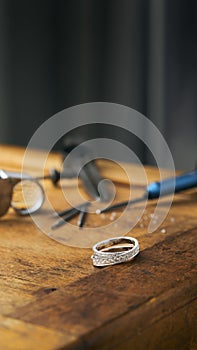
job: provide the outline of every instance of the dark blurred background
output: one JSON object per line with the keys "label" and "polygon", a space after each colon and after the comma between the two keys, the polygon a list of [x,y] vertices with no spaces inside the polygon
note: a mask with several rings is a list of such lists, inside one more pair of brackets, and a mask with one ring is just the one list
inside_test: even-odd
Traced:
{"label": "dark blurred background", "polygon": [[[26,145],[34,132],[41,123],[62,109],[82,103],[100,101],[119,103],[136,109],[152,120],[164,135],[172,152],[177,167],[184,169],[193,169],[197,160],[197,22],[197,0],[83,0],[79,1],[53,0],[0,0],[0,143]],[[124,136],[114,129],[110,132],[132,147],[144,163],[151,163],[152,159],[147,149],[136,140],[126,134]],[[87,130],[83,130],[84,134],[97,133],[105,136],[105,132],[102,128],[96,131],[91,128]]]}

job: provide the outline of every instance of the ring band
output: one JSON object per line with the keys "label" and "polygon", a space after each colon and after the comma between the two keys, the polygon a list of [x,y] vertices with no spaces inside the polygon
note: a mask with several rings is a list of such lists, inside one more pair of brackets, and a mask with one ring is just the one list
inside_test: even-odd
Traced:
{"label": "ring band", "polygon": [[98,243],[93,246],[93,250],[94,254],[91,257],[93,261],[93,265],[99,267],[113,265],[121,263],[130,261],[131,260],[138,254],[140,250],[138,240],[132,237],[128,237],[127,236],[123,237],[116,237],[105,240]]}

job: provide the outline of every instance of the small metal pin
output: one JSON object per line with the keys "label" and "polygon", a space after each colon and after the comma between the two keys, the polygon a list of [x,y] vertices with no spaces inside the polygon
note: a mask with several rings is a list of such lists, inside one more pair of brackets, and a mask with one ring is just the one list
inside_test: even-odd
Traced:
{"label": "small metal pin", "polygon": [[79,228],[82,228],[84,224],[87,213],[87,207],[91,204],[88,202],[86,203],[85,203],[81,209],[79,216],[78,221],[77,223]]}
{"label": "small metal pin", "polygon": [[73,208],[69,211],[69,213],[59,220],[54,223],[51,228],[53,230],[57,229],[58,228],[67,223],[67,221],[71,220],[74,217],[81,211],[77,210],[79,209]]}
{"label": "small metal pin", "polygon": [[73,209],[77,209],[78,211],[82,210],[80,209],[84,207],[86,208],[89,204],[90,206],[90,202],[86,201],[88,202],[85,202],[81,204],[74,206],[76,207],[71,208],[55,213],[54,213],[52,217],[56,218],[60,217],[64,217],[63,216],[68,214],[72,212]]}
{"label": "small metal pin", "polygon": [[58,228],[65,224],[74,217],[78,215],[79,213],[79,218],[77,223],[78,225],[78,227],[82,227],[84,223],[87,212],[86,211],[87,207],[91,204],[90,202],[86,202],[79,205],[78,205],[74,208],[67,209],[63,211],[58,212],[54,214],[53,215],[54,218],[61,217],[61,219],[57,221],[52,225],[51,229],[53,230]]}
{"label": "small metal pin", "polygon": [[71,209],[62,210],[64,211],[57,212],[52,215],[53,218],[57,218],[62,217],[67,214],[71,212],[73,209],[74,208],[69,208]]}
{"label": "small metal pin", "polygon": [[118,203],[115,204],[100,210],[101,209],[97,209],[96,212],[96,214],[100,214],[104,213],[117,209],[121,208],[125,206],[130,205],[137,203],[138,203],[145,200],[145,199],[143,196],[142,198],[138,198],[133,200],[127,201],[122,202]]}

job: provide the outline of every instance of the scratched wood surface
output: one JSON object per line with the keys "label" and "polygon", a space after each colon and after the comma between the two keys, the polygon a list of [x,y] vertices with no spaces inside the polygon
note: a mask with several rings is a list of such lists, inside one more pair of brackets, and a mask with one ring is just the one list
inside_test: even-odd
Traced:
{"label": "scratched wood surface", "polygon": [[[197,229],[197,189],[177,195],[165,220],[155,232],[148,233],[147,228],[155,207],[155,202],[148,203],[144,214],[132,231],[127,233],[139,240],[141,251],[133,262],[100,269],[93,267],[90,257],[92,252],[90,248],[83,249],[61,244],[51,239],[36,226],[31,217],[20,217],[11,209],[0,221],[0,350],[13,349],[22,350],[41,349],[45,350],[54,349],[175,349],[197,349],[197,279],[196,255],[197,245],[196,241]],[[117,189],[117,201],[128,197],[128,178],[121,168],[106,161],[101,161],[102,175],[110,178],[115,182]],[[7,146],[0,146],[0,167],[9,170],[21,170],[24,149]],[[98,228],[111,222],[110,213],[102,217],[92,214],[88,216],[86,225],[92,230],[93,235]],[[55,208],[59,210],[62,204],[59,193],[60,189],[52,186],[49,182],[44,183]],[[29,174],[40,174],[39,157],[42,153],[35,151],[32,155],[32,160],[29,166]],[[45,171],[53,167],[60,168],[60,158],[54,154],[48,158]],[[149,181],[158,179],[158,170],[149,167],[145,170]],[[135,166],[130,165],[128,169],[136,175],[136,187],[143,185]],[[68,180],[68,191],[72,192],[77,180]],[[135,210],[131,208],[125,220],[130,221]],[[122,211],[118,211],[114,220],[114,237],[116,230],[116,220]],[[163,211],[167,203],[167,198],[162,203]],[[83,229],[79,235],[83,241]],[[77,221],[73,220],[73,226]]]}

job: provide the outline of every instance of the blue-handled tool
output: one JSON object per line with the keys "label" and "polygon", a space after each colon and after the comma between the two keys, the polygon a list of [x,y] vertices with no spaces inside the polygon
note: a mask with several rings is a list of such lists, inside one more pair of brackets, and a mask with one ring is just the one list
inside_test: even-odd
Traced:
{"label": "blue-handled tool", "polygon": [[139,198],[133,200],[121,202],[113,205],[102,210],[96,210],[97,214],[103,213],[129,205],[137,203],[146,200],[151,200],[159,198],[160,196],[164,196],[169,194],[176,193],[189,189],[196,187],[197,187],[197,171],[193,171],[193,172],[181,175],[174,178],[169,178],[160,182],[154,182],[149,184],[146,188],[146,190],[143,196]]}

